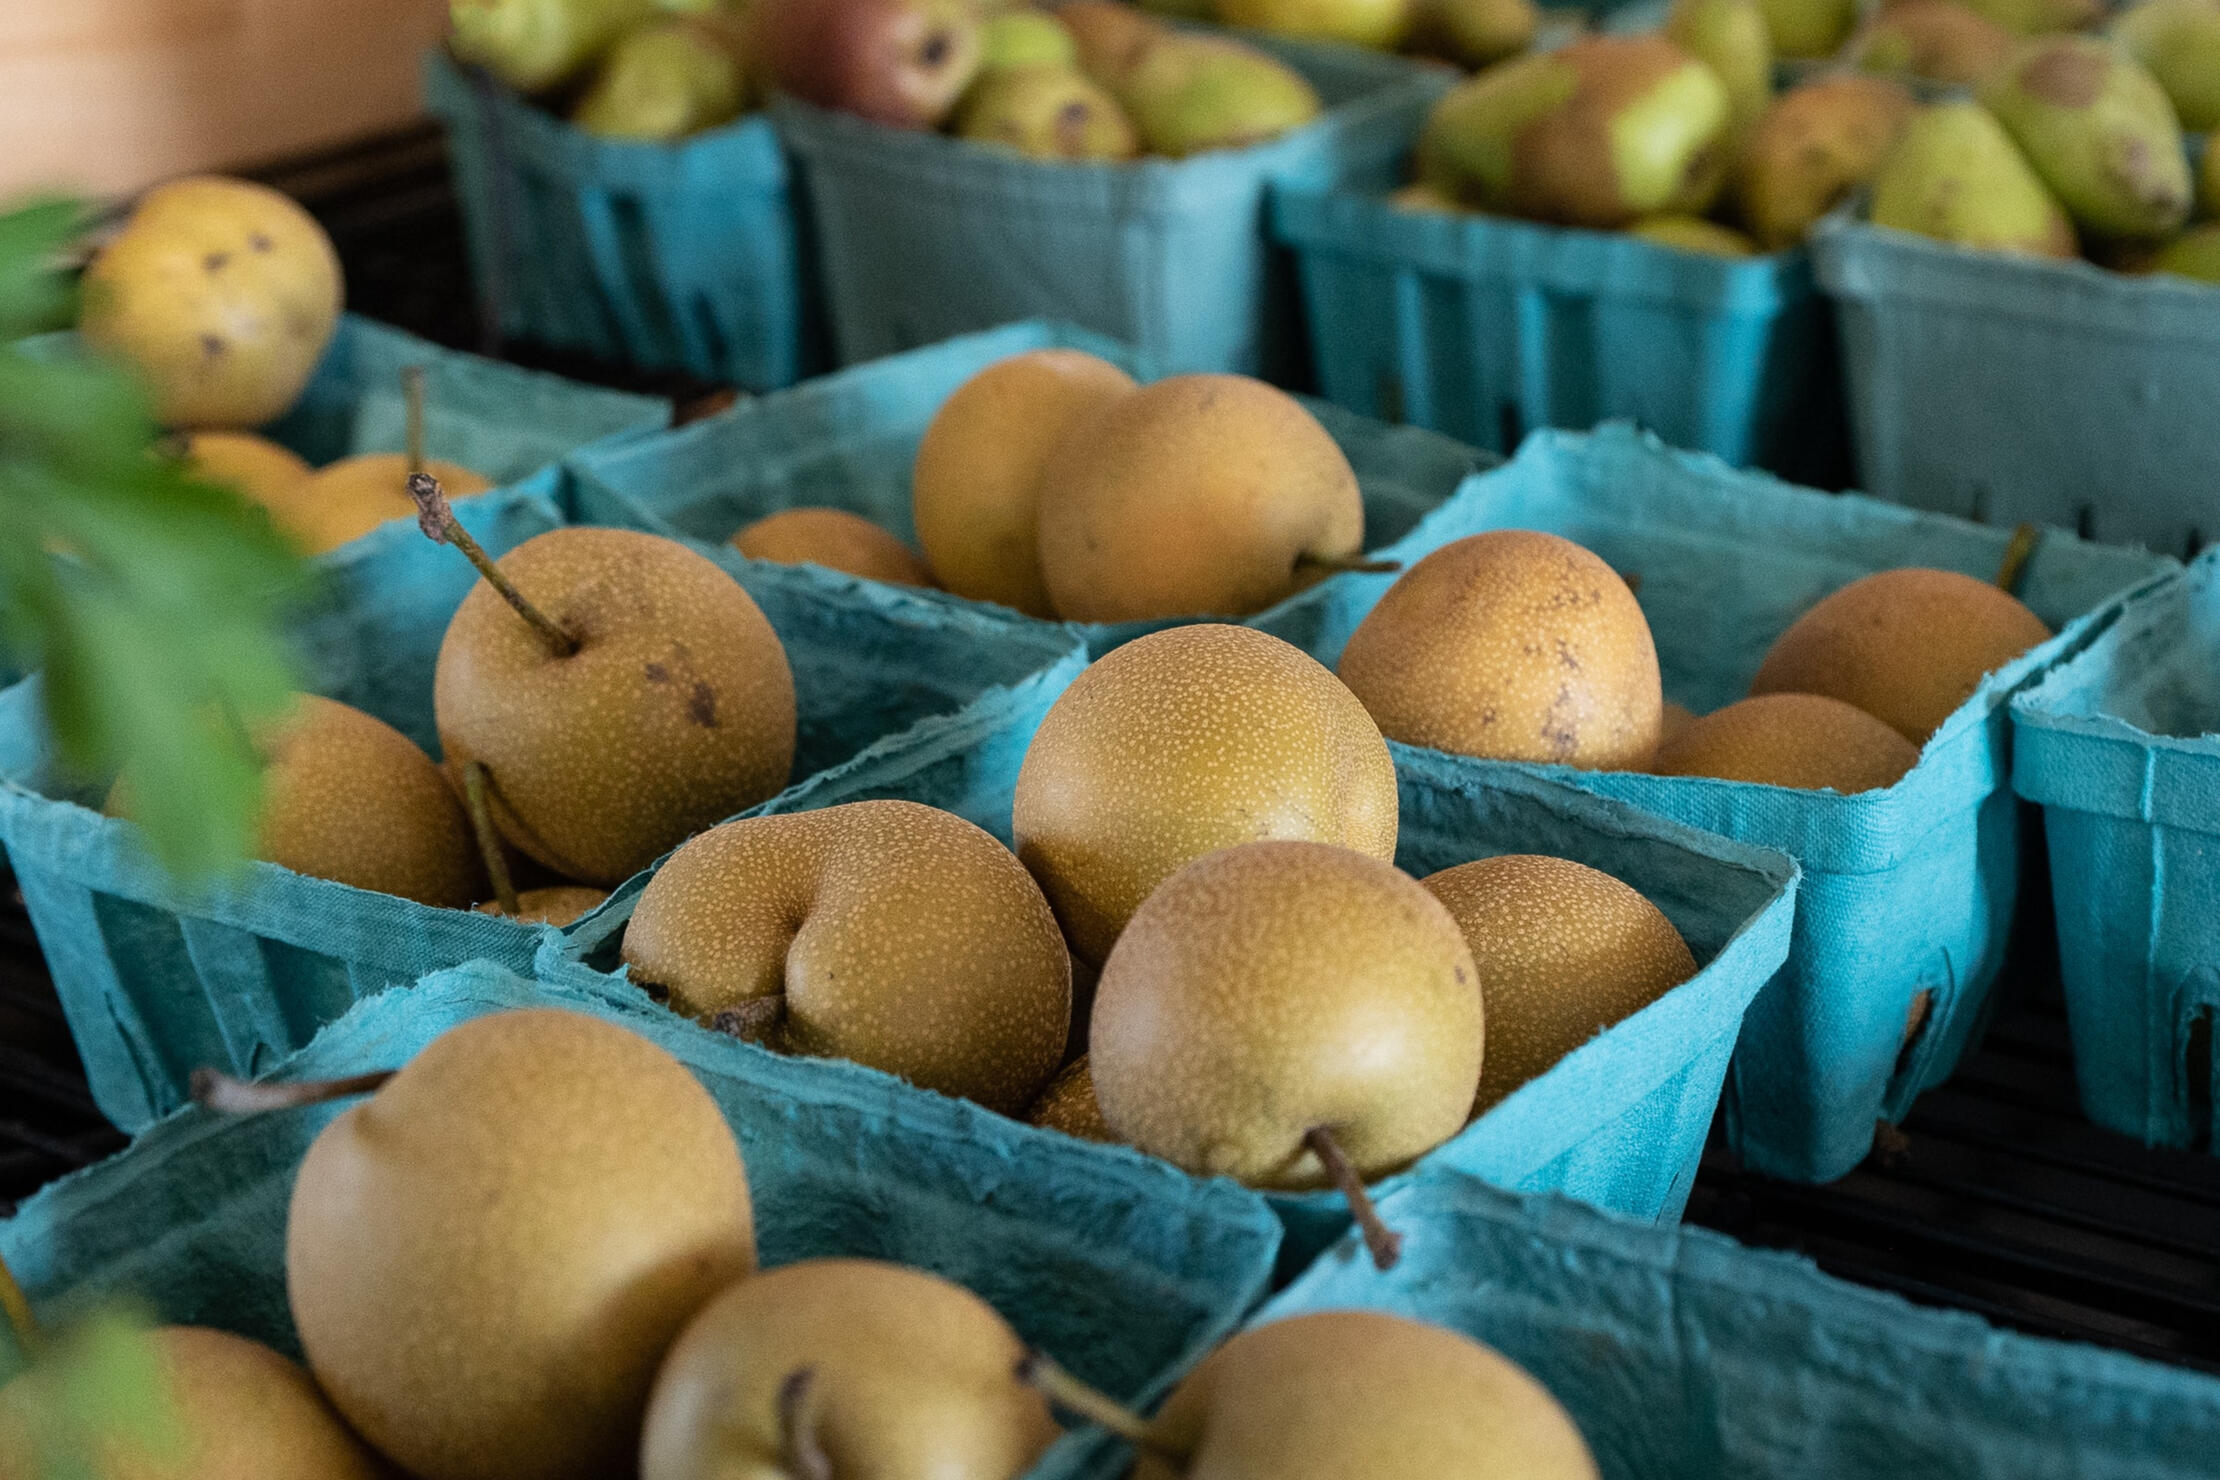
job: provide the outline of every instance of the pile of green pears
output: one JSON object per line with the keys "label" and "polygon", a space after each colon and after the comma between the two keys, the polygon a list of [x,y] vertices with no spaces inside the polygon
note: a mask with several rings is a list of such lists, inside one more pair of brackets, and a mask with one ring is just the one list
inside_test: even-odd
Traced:
{"label": "pile of green pears", "polygon": [[[1484,70],[1439,102],[1415,151],[1414,182],[1391,198],[1403,208],[1482,211],[1599,230],[1624,230],[1679,249],[1736,256],[1791,246],[1856,190],[1871,189],[1874,222],[1969,247],[2069,257],[2081,253],[2117,269],[2220,277],[2220,224],[2190,225],[2195,212],[2220,216],[2220,151],[2206,150],[2199,184],[2185,130],[2220,129],[2220,0],[2143,0],[2100,35],[2074,30],[2099,18],[2083,0],[1891,0],[1859,24],[1850,6],[1788,6],[1785,0],[1677,0],[1656,34],[1580,36],[1559,50],[1527,53]],[[1798,84],[1776,94],[1777,61],[1832,58]],[[1912,88],[1965,87],[1924,104]]]}
{"label": "pile of green pears", "polygon": [[520,93],[539,98],[590,133],[617,139],[671,142],[730,122],[759,101],[758,68],[752,59],[746,0],[450,0],[450,48],[459,60],[481,68]]}

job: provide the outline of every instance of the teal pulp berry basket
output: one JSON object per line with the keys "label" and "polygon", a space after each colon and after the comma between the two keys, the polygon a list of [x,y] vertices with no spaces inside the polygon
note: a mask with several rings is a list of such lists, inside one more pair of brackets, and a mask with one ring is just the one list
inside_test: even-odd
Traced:
{"label": "teal pulp berry basket", "polygon": [[2220,552],[2209,552],[2178,577],[2131,600],[2117,625],[2013,702],[2015,788],[2043,809],[2063,980],[2080,1100],[2091,1121],[2155,1145],[2215,1147],[2213,1016],[2220,1008]]}
{"label": "teal pulp berry basket", "polygon": [[2220,399],[2220,287],[2171,276],[2126,276],[2096,266],[1960,248],[1844,218],[1824,223],[1812,245],[1820,282],[1836,303],[1860,483],[1874,494],[1903,503],[2004,525],[2030,521],[2075,529],[2090,537],[2185,556],[2220,533],[2220,497],[2212,473],[2220,463],[2220,427],[2210,410]]}
{"label": "teal pulp berry basket", "polygon": [[[1399,865],[1416,876],[1505,852],[1550,852],[1609,872],[1645,893],[1679,928],[1701,966],[1696,976],[1567,1056],[1418,1163],[1460,1167],[1501,1186],[1560,1191],[1643,1218],[1676,1219],[1686,1201],[1746,1009],[1786,956],[1797,887],[1796,866],[1780,854],[1714,837],[1547,779],[1511,775],[1480,782],[1437,756],[1399,746],[1393,748],[1400,788]],[[1016,776],[1034,732],[1076,667],[888,742],[775,798],[758,811],[778,814],[889,796],[938,806],[962,815],[1008,844]],[[610,969],[612,990],[637,991],[622,979],[616,956],[622,930],[650,873],[621,886],[609,903],[548,946],[542,962]],[[1291,1273],[1348,1226],[1348,1213],[1337,1194],[1271,1194],[1289,1230],[1283,1269]],[[1090,1145],[1046,1131],[1026,1131],[1042,1138],[1043,1155],[1146,1161],[1131,1149]]]}
{"label": "teal pulp berry basket", "polygon": [[[246,1075],[263,1071],[360,998],[476,958],[528,971],[550,931],[468,911],[435,908],[256,863],[228,883],[181,888],[148,857],[130,825],[98,813],[105,786],[65,772],[43,720],[41,680],[35,676],[0,694],[0,832],[103,1114],[133,1132],[183,1103],[190,1070],[205,1063]],[[883,737],[1060,664],[1080,650],[1067,630],[907,599],[889,588],[838,600],[782,567],[750,566],[738,574],[785,644],[798,698],[797,777],[841,763]],[[371,712],[437,756],[431,676],[448,621],[476,578],[463,558],[399,520],[326,559],[319,596],[289,625],[309,688]],[[494,556],[567,521],[560,470],[455,506],[462,521]]]}
{"label": "teal pulp berry basket", "polygon": [[[1059,1362],[1109,1393],[1151,1402],[1174,1373],[1231,1333],[1265,1295],[1280,1231],[1259,1198],[1223,1183],[1197,1183],[1155,1163],[1061,1159],[1013,1123],[960,1103],[910,1095],[863,1073],[781,1059],[596,986],[533,981],[479,962],[361,1004],[274,1070],[282,1078],[336,1077],[399,1067],[450,1026],[513,1008],[559,1008],[617,1022],[676,1055],[714,1097],[732,1125],[747,1165],[760,1257],[766,1267],[814,1257],[868,1257],[924,1268],[972,1289]],[[42,1191],[0,1228],[0,1250],[44,1316],[104,1297],[139,1298],[168,1322],[221,1326],[299,1355],[284,1285],[286,1215],[294,1173],[318,1131],[346,1108],[345,1104],[235,1118],[188,1108],[152,1127],[131,1149]]]}
{"label": "teal pulp berry basket", "polygon": [[[1827,1276],[1800,1256],[1745,1248],[1713,1232],[1645,1226],[1552,1197],[1513,1197],[1457,1174],[1425,1175],[1382,1205],[1407,1235],[1401,1264],[1383,1277],[1346,1242],[1265,1307],[1253,1325],[1331,1310],[1371,1310],[1442,1326],[1494,1347],[1544,1384],[1584,1435],[1604,1480],[2187,1480],[2211,1475],[2220,1443],[2220,1380],[2105,1350],[2004,1332],[1967,1313],[1926,1308]],[[1100,1439],[1065,1472],[1075,1480],[1119,1480],[1132,1461],[1128,1448]]]}
{"label": "teal pulp berry basket", "polygon": [[423,65],[428,105],[447,126],[453,173],[478,295],[506,335],[641,368],[677,370],[758,392],[789,385],[820,368],[826,351],[822,311],[792,168],[770,123],[760,112],[672,144],[593,136],[435,50]]}
{"label": "teal pulp berry basket", "polygon": [[881,357],[1016,320],[1060,318],[1130,344],[1167,372],[1232,371],[1279,379],[1302,373],[1299,330],[1290,265],[1266,240],[1263,215],[1268,182],[1375,172],[1403,154],[1426,108],[1454,79],[1447,70],[1353,48],[1300,44],[1249,35],[1308,76],[1327,106],[1320,118],[1273,141],[1178,159],[1150,158],[1114,163],[1042,161],[928,132],[898,130],[787,99],[774,106],[776,124],[804,170],[838,357],[845,364]]}
{"label": "teal pulp berry basket", "polygon": [[1634,420],[1670,444],[1836,486],[1844,479],[1847,450],[1830,316],[1802,249],[1740,260],[1675,250],[1626,234],[1586,231],[1468,213],[1398,208],[1373,184],[1305,184],[1274,188],[1273,232],[1297,256],[1319,388],[1330,400],[1367,416],[1429,428],[1507,454],[1534,428],[1586,429],[1606,420]]}
{"label": "teal pulp berry basket", "polygon": [[[1156,378],[1158,368],[1145,354],[1070,325],[1037,321],[1010,325],[845,370],[631,446],[596,449],[573,461],[581,517],[686,539],[727,566],[745,562],[727,543],[744,525],[785,508],[823,504],[861,515],[914,545],[910,477],[918,443],[943,402],[969,378],[1002,359],[1042,348],[1078,349],[1103,357],[1144,381]],[[1399,539],[1472,472],[1496,459],[1445,437],[1413,428],[1390,428],[1322,402],[1308,403],[1351,462],[1363,493],[1367,545]],[[1164,623],[1090,624],[1083,628],[1098,653]],[[853,591],[872,583],[808,565],[799,569],[828,590]],[[977,611],[1009,611],[943,594],[932,598]]]}
{"label": "teal pulp berry basket", "polygon": [[[1793,943],[1785,969],[1753,1006],[1729,1081],[1725,1110],[1732,1143],[1749,1164],[1776,1177],[1827,1182],[1851,1170],[1869,1149],[1877,1121],[1901,1119],[1917,1096],[1949,1075],[1980,1023],[2009,938],[2019,878],[2019,814],[2009,786],[2009,696],[2111,623],[2126,592],[2172,568],[2170,560],[2047,533],[2029,563],[2018,594],[2059,635],[1992,675],[1927,742],[1917,766],[1892,788],[1852,796],[1713,780],[1442,758],[1478,786],[1536,772],[1692,826],[1791,854],[1804,868]],[[1541,529],[1576,541],[1640,581],[1639,597],[1657,646],[1666,695],[1701,714],[1739,699],[1774,639],[1822,596],[1871,572],[1914,564],[1994,577],[2009,541],[2003,532],[1854,496],[1822,495],[1682,452],[1620,425],[1589,434],[1537,433],[1512,463],[1472,481],[1384,556],[1409,563],[1458,538],[1493,529]],[[1256,622],[1330,664],[1395,577],[1352,573],[1324,584]]]}

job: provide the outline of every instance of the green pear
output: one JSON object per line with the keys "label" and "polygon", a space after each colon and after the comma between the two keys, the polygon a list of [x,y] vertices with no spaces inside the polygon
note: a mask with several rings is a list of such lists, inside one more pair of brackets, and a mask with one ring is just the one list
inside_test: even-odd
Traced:
{"label": "green pear", "polygon": [[481,66],[521,92],[538,92],[569,80],[628,29],[655,16],[656,0],[450,0],[450,47],[460,61]]}
{"label": "green pear", "polygon": [[1043,64],[1077,67],[1079,60],[1079,49],[1071,31],[1052,15],[1038,10],[1014,9],[991,16],[982,25],[982,73]]}
{"label": "green pear", "polygon": [[2011,32],[1957,0],[1901,0],[1878,11],[1859,31],[1845,50],[1845,59],[1862,71],[1955,84],[1977,84],[2011,59],[2016,43]]}
{"label": "green pear", "polygon": [[1977,103],[1959,102],[1931,106],[1910,119],[1875,177],[1870,215],[1873,223],[1959,245],[2064,258],[2076,255],[2075,234],[2064,212],[2000,124]]}
{"label": "green pear", "polygon": [[1971,7],[2016,35],[2029,36],[2080,30],[2092,24],[2102,16],[2106,8],[2105,0],[1965,0]]}
{"label": "green pear", "polygon": [[1524,129],[1570,102],[1579,88],[1578,74],[1556,53],[1533,53],[1500,63],[1453,89],[1436,104],[1425,125],[1417,147],[1416,175],[1442,195],[1487,209],[1505,209],[1511,197],[1515,140]]}
{"label": "green pear", "polygon": [[669,141],[715,127],[736,118],[749,104],[749,77],[733,33],[709,21],[680,18],[645,26],[628,33],[602,59],[592,84],[573,112],[573,121],[586,131],[611,138]]}
{"label": "green pear", "polygon": [[2173,274],[2220,284],[2220,223],[2209,223],[2194,227],[2165,246],[2151,262],[2151,271]]}
{"label": "green pear", "polygon": [[1730,122],[1737,136],[1748,129],[1773,99],[1773,46],[1760,0],[1675,0],[1664,27],[1666,36],[1711,68],[1726,88],[1730,104]]}
{"label": "green pear", "polygon": [[1795,244],[1852,190],[1870,180],[1914,107],[1908,91],[1892,81],[1850,74],[1837,74],[1810,81],[1780,96],[1751,131],[1737,165],[1735,188],[1741,220],[1765,248],[1778,249]]}
{"label": "green pear", "polygon": [[1983,87],[1982,101],[2011,134],[2038,173],[2079,225],[2097,236],[2123,238],[2159,237],[2178,229],[2187,216],[2193,194],[2184,141],[2170,102],[2152,75],[2116,46],[2089,37],[2055,36],[2030,41]]}
{"label": "green pear", "polygon": [[2111,33],[2154,75],[2173,103],[2184,127],[2201,132],[2220,128],[2220,0],[2145,0],[2120,16]]}
{"label": "green pear", "polygon": [[1224,24],[1286,36],[1391,50],[1399,46],[1413,27],[1414,0],[1215,0],[1215,17]]}
{"label": "green pear", "polygon": [[1660,245],[1683,252],[1729,258],[1743,258],[1757,255],[1757,245],[1744,233],[1699,217],[1669,214],[1646,218],[1629,228],[1630,234]]}
{"label": "green pear", "polygon": [[1240,147],[1271,140],[1316,118],[1324,105],[1303,75],[1260,50],[1230,38],[1169,31],[1152,39],[1113,89],[1150,152],[1179,159],[1212,149]]}
{"label": "green pear", "polygon": [[1194,21],[1208,22],[1216,20],[1215,0],[1140,0],[1140,8],[1158,15]]}
{"label": "green pear", "polygon": [[960,137],[1008,148],[1033,159],[1120,160],[1132,158],[1139,148],[1134,129],[1114,98],[1072,66],[1051,63],[994,71],[974,85],[959,108],[953,129]]}
{"label": "green pear", "polygon": [[1853,30],[1859,14],[1858,0],[1760,0],[1775,52],[1783,57],[1816,59],[1833,56]]}
{"label": "green pear", "polygon": [[2199,177],[2199,194],[2201,213],[2207,219],[2220,220],[2220,131],[2215,131],[2205,142]]}
{"label": "green pear", "polygon": [[1540,26],[1540,10],[1534,0],[1419,0],[1414,14],[1412,48],[1474,70],[1489,67],[1530,47]]}

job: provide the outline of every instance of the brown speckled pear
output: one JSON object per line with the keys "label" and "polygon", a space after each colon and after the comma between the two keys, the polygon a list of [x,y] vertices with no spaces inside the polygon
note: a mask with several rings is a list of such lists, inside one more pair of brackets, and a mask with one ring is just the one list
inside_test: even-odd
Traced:
{"label": "brown speckled pear", "polygon": [[252,433],[214,431],[189,434],[183,441],[183,455],[188,473],[197,478],[225,486],[274,512],[284,507],[314,472],[307,462],[289,449]]}
{"label": "brown speckled pear", "polygon": [[810,564],[872,580],[912,586],[933,586],[932,573],[917,554],[890,532],[854,513],[834,508],[804,507],[779,511],[754,522],[734,534],[729,542],[746,557],[784,564]]}
{"label": "brown speckled pear", "polygon": [[1661,746],[1653,768],[1658,774],[1693,776],[1853,794],[1891,786],[1918,762],[1919,749],[1893,728],[1853,705],[1820,695],[1783,692],[1750,697],[1693,722]]}
{"label": "brown speckled pear", "polygon": [[493,781],[493,814],[504,837],[525,854],[572,880],[612,887],[697,832],[764,800],[787,783],[795,745],[796,711],[792,676],[779,638],[747,593],[712,562],[672,540],[626,530],[576,527],[544,532],[497,562],[525,597],[581,644],[576,652],[560,657],[488,584],[475,585],[447,628],[435,674],[435,710],[451,774],[473,758],[486,763]]}
{"label": "brown speckled pear", "polygon": [[311,1367],[336,1407],[372,1444],[420,1480],[599,1480],[630,1472],[655,1371],[668,1347],[709,1298],[754,1270],[751,1204],[740,1152],[716,1103],[680,1062],[647,1040],[602,1018],[538,1008],[488,1015],[447,1030],[369,1100],[346,1110],[315,1139],[295,1179],[287,1230],[287,1283],[292,1313]]}
{"label": "brown speckled pear", "polygon": [[877,800],[727,823],[689,842],[661,867],[643,890],[626,931],[622,953],[635,981],[665,990],[671,1009],[709,1023],[732,1010],[769,1012],[769,1026],[750,1033],[782,1052],[849,1059],[1008,1114],[1020,1114],[1057,1070],[1071,1018],[1070,961],[1045,898],[1020,863],[990,834],[950,812],[906,801]]}
{"label": "brown speckled pear", "polygon": [[342,300],[341,269],[331,243],[315,219],[285,194],[244,180],[207,176],[176,180],[146,193],[119,234],[96,256],[83,274],[80,329],[89,346],[132,365],[149,389],[159,421],[172,428],[244,428],[262,425],[287,411],[301,394],[333,334]]}
{"label": "brown speckled pear", "polygon": [[[172,1326],[150,1333],[185,1447],[180,1454],[157,1458],[125,1440],[111,1441],[93,1461],[85,1480],[386,1480],[390,1473],[342,1422],[302,1367],[260,1343],[211,1328]],[[0,1387],[0,1476],[35,1478],[34,1415],[52,1412],[55,1399],[34,1374]]]}
{"label": "brown speckled pear", "polygon": [[1384,860],[1393,858],[1400,800],[1386,744],[1362,707],[1325,668],[1293,645],[1249,628],[1207,624],[1167,629],[1120,647],[1088,668],[1057,701],[1037,731],[1021,766],[1012,810],[1017,853],[1041,882],[1078,957],[1099,965],[1140,902],[1183,865],[1217,849],[1264,839],[1299,839],[1344,845]]}
{"label": "brown speckled pear", "polygon": [[1134,389],[1132,377],[1106,361],[1077,350],[1051,348],[1016,355],[993,364],[964,383],[942,404],[919,445],[912,476],[912,506],[919,542],[938,581],[955,594],[1009,606],[1038,618],[1055,616],[1040,570],[1038,533],[1043,468],[1055,443],[1075,420],[1095,412]]}
{"label": "brown speckled pear", "polygon": [[[639,1480],[783,1480],[812,1473],[789,1450],[795,1440],[810,1445],[829,1462],[828,1475],[910,1480],[1019,1480],[1060,1433],[1043,1398],[1015,1378],[1024,1346],[1003,1318],[972,1292],[922,1271],[863,1259],[814,1259],[784,1266],[734,1286],[703,1310],[672,1350],[658,1378],[642,1444]],[[781,1393],[790,1379],[807,1370],[806,1386],[792,1396]]]}
{"label": "brown speckled pear", "polygon": [[1041,483],[1039,546],[1042,577],[1057,614],[1072,621],[1107,622],[1191,615],[1244,616],[1276,604],[1315,578],[1303,561],[1354,558],[1363,542],[1364,516],[1357,480],[1343,452],[1315,418],[1287,393],[1246,376],[1180,375],[1141,388],[1071,425],[1047,460]]}
{"label": "brown speckled pear", "polygon": [[1182,1470],[1143,1456],[1131,1480],[1552,1480],[1597,1480],[1598,1469],[1578,1429],[1548,1391],[1522,1368],[1486,1346],[1437,1326],[1379,1312],[1335,1311],[1296,1316],[1238,1334],[1212,1354],[1177,1388],[1152,1425],[1152,1434],[1190,1458]]}
{"label": "brown speckled pear", "polygon": [[1808,610],[1774,642],[1751,684],[1751,694],[1796,692],[1820,694],[1850,703],[1887,723],[1918,746],[1975,692],[1983,677],[2049,638],[2050,629],[2018,600],[1992,584],[1957,572],[1922,568],[1900,568],[1869,575],[1835,591]]}
{"label": "brown speckled pear", "polygon": [[[441,907],[466,908],[484,888],[484,877],[463,810],[435,764],[410,739],[372,715],[328,698],[303,694],[265,743],[265,790],[254,856],[300,873]],[[106,806],[111,815],[129,816],[129,791],[119,783]]]}
{"label": "brown speckled pear", "polygon": [[1461,865],[1433,874],[1421,882],[1448,909],[1472,953],[1484,1002],[1488,1049],[1474,1109],[1481,1114],[1605,1028],[1631,1015],[1696,974],[1696,962],[1675,927],[1647,898],[1613,876],[1570,860],[1540,855],[1504,855]]}
{"label": "brown speckled pear", "polygon": [[[415,517],[415,507],[406,490],[411,467],[405,453],[360,454],[331,464],[309,476],[274,513],[280,529],[304,554],[323,554],[372,531],[388,521]],[[483,494],[494,485],[487,478],[459,465],[437,459],[426,459],[421,470],[438,479],[449,500],[457,501]]]}
{"label": "brown speckled pear", "polygon": [[1465,537],[1430,553],[1399,578],[1350,637],[1337,672],[1390,739],[1481,758],[1563,764],[1583,769],[1637,769],[1647,764],[1657,747],[1663,701],[1657,656],[1650,630],[1634,594],[1610,566],[1580,545],[1544,532],[1505,530]]}
{"label": "brown speckled pear", "polygon": [[1470,953],[1452,917],[1432,895],[1393,865],[1348,849],[1310,842],[1266,842],[1222,850],[1187,866],[1158,888],[1135,914],[1104,967],[1091,1022],[1089,1061],[1103,1118],[1120,1139],[1199,1175],[1228,1175],[1249,1185],[1288,1189],[1324,1186],[1330,1179],[1305,1139],[1313,1128],[1329,1130],[1356,1171],[1367,1180],[1398,1170],[1459,1131],[1468,1120],[1482,1065],[1483,1006]]}
{"label": "brown speckled pear", "polygon": [[1113,1144],[1119,1139],[1103,1119],[1095,1093],[1089,1060],[1083,1056],[1064,1068],[1035,1101],[1026,1113],[1027,1122],[1037,1127],[1056,1130],[1079,1139]]}
{"label": "brown speckled pear", "polygon": [[[517,895],[518,911],[513,917],[523,922],[561,927],[571,924],[603,903],[609,897],[605,891],[583,886],[555,885],[523,890]],[[499,915],[504,914],[497,901],[487,901],[476,906],[480,913]]]}

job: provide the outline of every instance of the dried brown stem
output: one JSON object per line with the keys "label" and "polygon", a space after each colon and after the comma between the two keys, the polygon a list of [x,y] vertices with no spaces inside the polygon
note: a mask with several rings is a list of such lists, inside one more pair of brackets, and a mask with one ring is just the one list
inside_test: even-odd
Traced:
{"label": "dried brown stem", "polygon": [[1148,1420],[1069,1373],[1044,1352],[1030,1348],[1015,1367],[1016,1380],[1044,1395],[1055,1407],[1103,1429],[1183,1473],[1192,1456],[1172,1446],[1156,1434]]}
{"label": "dried brown stem", "polygon": [[810,1413],[809,1399],[814,1390],[816,1373],[813,1367],[802,1367],[789,1374],[780,1385],[777,1402],[783,1463],[792,1480],[835,1480],[834,1467],[823,1447]]}
{"label": "dried brown stem", "polygon": [[18,1347],[27,1356],[35,1354],[41,1344],[43,1333],[26,1296],[4,1259],[0,1259],[0,1313],[4,1313],[7,1325],[13,1331]]}
{"label": "dried brown stem", "polygon": [[1402,1236],[1387,1227],[1380,1218],[1361,1177],[1326,1127],[1314,1127],[1305,1134],[1304,1143],[1318,1158],[1335,1186],[1347,1203],[1377,1269],[1384,1272],[1392,1269],[1400,1259]]}
{"label": "dried brown stem", "polygon": [[491,815],[489,793],[491,785],[490,772],[483,762],[473,759],[463,767],[464,788],[468,814],[499,909],[505,916],[516,917],[521,913],[518,897],[508,868],[506,854]]}
{"label": "dried brown stem", "polygon": [[783,992],[746,999],[715,1014],[709,1025],[717,1031],[754,1044],[769,1046],[786,1012],[787,1000]]}
{"label": "dried brown stem", "polygon": [[243,1080],[211,1068],[196,1069],[191,1076],[191,1094],[197,1104],[223,1114],[250,1114],[310,1106],[353,1096],[375,1093],[394,1077],[396,1071],[382,1071],[327,1081],[261,1082]]}
{"label": "dried brown stem", "polygon": [[554,657],[562,658],[574,655],[580,647],[578,640],[531,604],[456,519],[436,477],[416,471],[407,478],[407,491],[417,506],[419,527],[434,542],[453,544],[468,558],[479,573],[541,637]]}
{"label": "dried brown stem", "polygon": [[1404,567],[1400,561],[1373,559],[1362,555],[1332,556],[1304,553],[1297,558],[1296,565],[1298,571],[1317,571],[1328,575],[1353,572],[1358,573],[1387,574],[1399,573]]}
{"label": "dried brown stem", "polygon": [[2041,541],[2041,529],[2034,523],[2021,523],[2014,530],[2000,564],[1994,583],[2005,592],[2016,596],[2028,565]]}
{"label": "dried brown stem", "polygon": [[401,371],[405,416],[405,447],[407,472],[412,475],[422,473],[425,468],[425,369],[421,366],[408,366]]}

